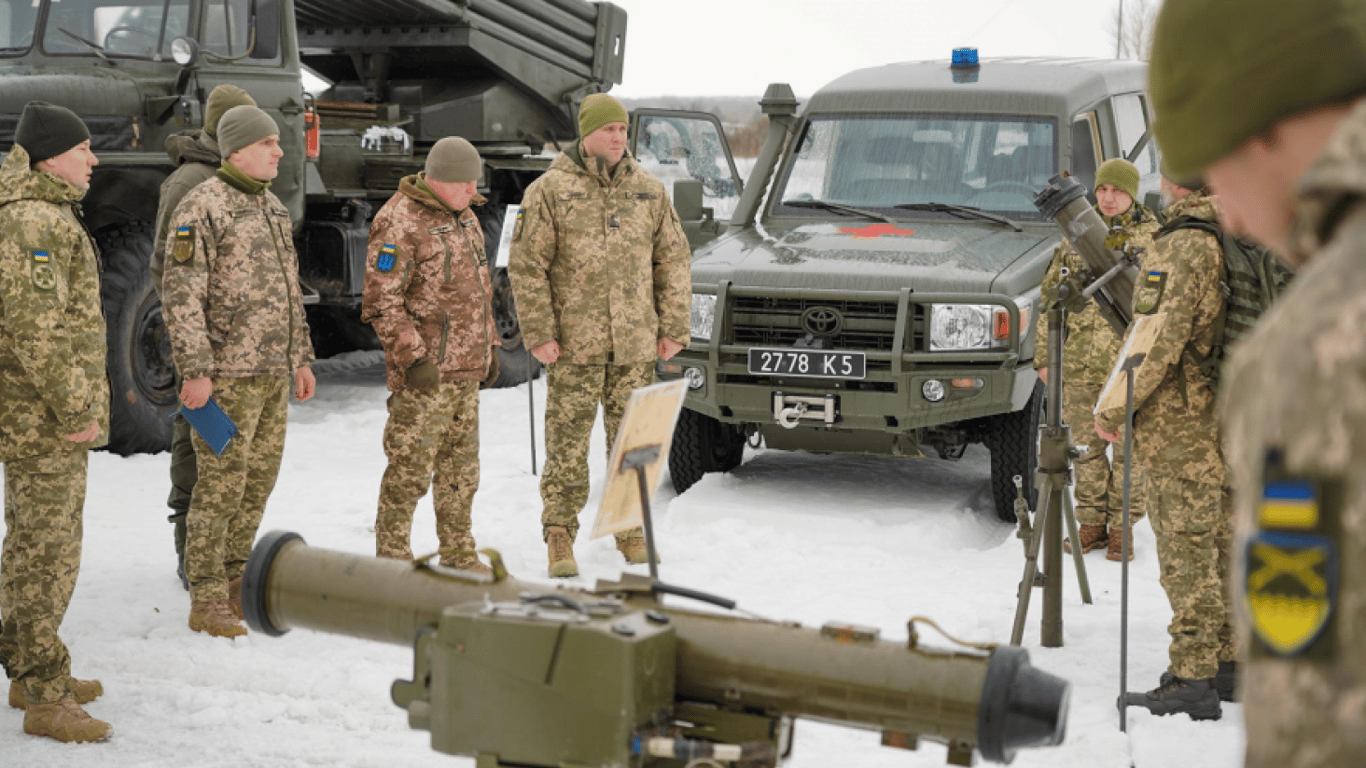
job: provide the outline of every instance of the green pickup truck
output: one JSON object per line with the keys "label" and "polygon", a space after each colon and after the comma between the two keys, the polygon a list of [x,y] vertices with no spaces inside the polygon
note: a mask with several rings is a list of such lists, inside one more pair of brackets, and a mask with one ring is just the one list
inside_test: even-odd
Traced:
{"label": "green pickup truck", "polygon": [[[1140,195],[1158,189],[1158,153],[1150,138],[1144,64],[1109,60],[977,59],[973,49],[959,49],[951,60],[895,64],[850,72],[816,92],[800,117],[788,86],[771,85],[761,104],[770,118],[770,135],[746,184],[719,185],[695,173],[714,203],[729,192],[724,232],[697,248],[693,262],[692,345],[660,369],[662,378],[685,378],[690,388],[668,458],[674,486],[681,494],[706,473],[738,467],[746,441],[761,438],[769,449],[923,457],[927,448],[941,459],[957,460],[971,443],[983,443],[990,452],[993,498],[999,518],[1014,520],[1015,476],[1022,476],[1031,506],[1043,390],[1033,366],[1033,324],[1042,280],[1061,232],[1034,209],[1033,196],[1057,172],[1068,172],[1090,188],[1099,163],[1120,155],[1137,163],[1143,177]],[[674,195],[685,220],[697,219],[695,194],[681,184]],[[704,163],[683,151],[689,167],[705,166],[714,177],[726,162]],[[649,135],[637,132],[637,155],[648,158]]]}

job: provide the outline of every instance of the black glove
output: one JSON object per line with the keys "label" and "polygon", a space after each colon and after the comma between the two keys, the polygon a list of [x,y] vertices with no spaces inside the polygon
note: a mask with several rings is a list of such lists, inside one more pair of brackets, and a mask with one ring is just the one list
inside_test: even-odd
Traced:
{"label": "black glove", "polygon": [[440,375],[436,365],[425,359],[416,363],[409,368],[406,375],[406,388],[425,394],[433,394],[438,390],[440,382]]}

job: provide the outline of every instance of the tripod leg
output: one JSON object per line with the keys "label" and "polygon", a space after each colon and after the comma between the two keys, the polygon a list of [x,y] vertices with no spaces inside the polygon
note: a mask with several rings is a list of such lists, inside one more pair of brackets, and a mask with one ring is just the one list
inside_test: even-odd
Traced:
{"label": "tripod leg", "polygon": [[1040,498],[1043,503],[1035,514],[1033,532],[1025,547],[1025,565],[1019,586],[1016,611],[1010,643],[1017,646],[1021,645],[1025,623],[1027,619],[1034,583],[1038,570],[1038,558],[1042,536],[1046,526],[1049,507],[1047,491],[1049,481],[1045,480],[1044,487],[1040,489]]}
{"label": "tripod leg", "polygon": [[1084,563],[1082,549],[1079,545],[1079,539],[1073,504],[1069,494],[1064,489],[1063,498],[1063,510],[1069,536],[1074,543],[1072,547],[1072,557],[1077,576],[1082,602],[1089,605],[1093,603],[1089,585],[1089,580]]}

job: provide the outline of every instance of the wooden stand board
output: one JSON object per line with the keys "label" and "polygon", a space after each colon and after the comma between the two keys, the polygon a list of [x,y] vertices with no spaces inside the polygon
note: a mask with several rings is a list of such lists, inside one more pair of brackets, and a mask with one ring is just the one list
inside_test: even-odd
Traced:
{"label": "wooden stand board", "polygon": [[672,436],[686,391],[686,381],[676,380],[656,384],[635,390],[626,406],[608,464],[607,483],[590,537],[595,538],[643,526],[643,513],[636,470],[622,467],[625,456],[633,450],[659,446],[658,456],[646,466],[646,486],[653,492],[657,488],[662,470],[666,466]]}
{"label": "wooden stand board", "polygon": [[1093,413],[1097,414],[1114,409],[1125,409],[1127,397],[1126,375],[1124,369],[1124,362],[1134,355],[1148,353],[1166,322],[1166,312],[1149,315],[1138,315],[1130,326],[1124,342],[1099,397]]}

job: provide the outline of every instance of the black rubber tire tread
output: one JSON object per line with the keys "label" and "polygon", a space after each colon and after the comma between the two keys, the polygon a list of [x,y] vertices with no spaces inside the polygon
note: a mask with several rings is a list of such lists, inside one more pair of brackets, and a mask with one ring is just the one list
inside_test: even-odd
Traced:
{"label": "black rubber tire tread", "polygon": [[98,237],[103,267],[100,290],[106,320],[108,349],[107,368],[111,390],[111,431],[108,450],[121,455],[161,452],[170,448],[172,433],[171,415],[178,407],[168,333],[161,314],[161,302],[153,287],[148,265],[154,241],[154,231],[152,222],[138,221],[102,231]]}
{"label": "black rubber tire tread", "polygon": [[728,472],[741,464],[745,442],[743,433],[715,419],[685,408],[681,411],[673,436],[669,458],[669,468],[673,486],[678,495],[685,492],[709,472]]}
{"label": "black rubber tire tread", "polygon": [[1016,492],[1013,479],[1016,474],[1022,476],[1025,498],[1031,509],[1036,509],[1037,493],[1035,486],[1035,472],[1037,467],[1038,437],[1039,427],[1043,417],[1044,387],[1041,381],[1036,383],[1033,393],[1021,411],[1001,415],[994,418],[986,441],[990,456],[992,495],[997,516],[1000,520],[1013,523],[1017,520],[1014,508]]}

